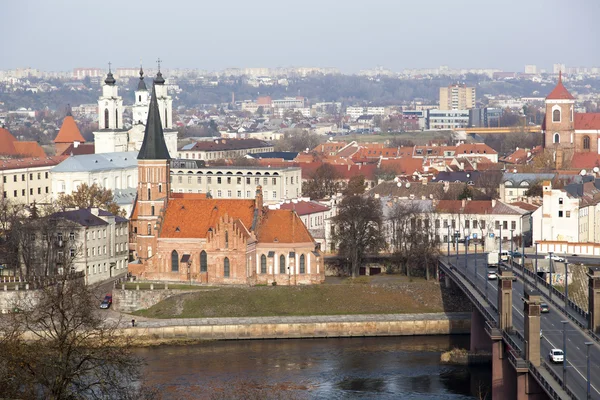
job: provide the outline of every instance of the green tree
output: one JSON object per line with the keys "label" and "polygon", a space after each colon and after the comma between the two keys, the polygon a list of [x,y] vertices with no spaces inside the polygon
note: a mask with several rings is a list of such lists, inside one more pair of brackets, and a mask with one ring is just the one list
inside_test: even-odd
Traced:
{"label": "green tree", "polygon": [[98,207],[115,215],[125,216],[125,211],[121,209],[115,201],[111,190],[101,187],[95,183],[90,186],[88,186],[85,182],[78,187],[76,191],[69,195],[61,194],[56,203],[59,208],[64,209],[77,207],[82,208]]}
{"label": "green tree", "polygon": [[459,201],[460,200],[472,199],[473,195],[471,188],[467,185],[465,183],[465,185],[462,191],[458,197]]}
{"label": "green tree", "polygon": [[381,204],[379,200],[371,197],[361,196],[346,196],[339,205],[338,214],[333,218],[334,226],[333,240],[338,247],[338,253],[350,263],[350,268],[351,276],[355,277],[359,275],[359,269],[366,254],[371,253],[377,253],[384,248],[385,244],[381,230],[383,216]]}

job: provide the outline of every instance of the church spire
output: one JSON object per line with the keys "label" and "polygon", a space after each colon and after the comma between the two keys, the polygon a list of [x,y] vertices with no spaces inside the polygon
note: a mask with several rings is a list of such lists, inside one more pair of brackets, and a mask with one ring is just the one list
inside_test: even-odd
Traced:
{"label": "church spire", "polygon": [[105,80],[105,84],[113,86],[111,85],[113,85],[117,82],[116,81],[112,73],[111,68],[111,64],[109,61],[109,71]]}
{"label": "church spire", "polygon": [[160,58],[157,60],[158,70],[155,80],[154,78],[154,83],[159,85],[163,85],[165,83],[165,79],[164,79],[160,70],[160,65],[161,61]]}
{"label": "church spire", "polygon": [[153,85],[147,121],[142,145],[138,156],[138,160],[170,160],[170,156],[165,141],[158,105],[155,85]]}
{"label": "church spire", "polygon": [[146,85],[144,81],[144,73],[141,65],[140,68],[140,72],[139,70],[140,79],[137,89],[139,91],[147,91],[147,89]]}

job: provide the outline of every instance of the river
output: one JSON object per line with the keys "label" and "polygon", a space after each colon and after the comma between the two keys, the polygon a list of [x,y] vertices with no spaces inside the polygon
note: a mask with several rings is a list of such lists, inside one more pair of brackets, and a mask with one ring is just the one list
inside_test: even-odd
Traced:
{"label": "river", "polygon": [[221,341],[182,346],[165,346],[137,349],[136,353],[147,361],[144,375],[148,384],[156,386],[166,399],[369,399],[469,399],[490,398],[491,365],[469,367],[441,365],[439,359],[441,352],[457,347],[469,348],[469,335],[441,336],[267,340]]}

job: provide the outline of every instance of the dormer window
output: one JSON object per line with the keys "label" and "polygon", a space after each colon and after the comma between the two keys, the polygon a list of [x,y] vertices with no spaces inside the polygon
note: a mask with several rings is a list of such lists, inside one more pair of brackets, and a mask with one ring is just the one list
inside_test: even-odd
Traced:
{"label": "dormer window", "polygon": [[555,122],[561,122],[561,113],[559,109],[554,109],[552,113],[552,121]]}

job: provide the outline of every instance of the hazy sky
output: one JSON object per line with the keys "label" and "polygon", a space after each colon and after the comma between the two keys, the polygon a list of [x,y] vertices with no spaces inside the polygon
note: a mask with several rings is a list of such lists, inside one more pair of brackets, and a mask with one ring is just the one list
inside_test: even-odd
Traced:
{"label": "hazy sky", "polygon": [[382,66],[398,71],[404,68],[422,68],[446,65],[451,67],[498,68],[509,71],[522,71],[526,63],[549,69],[553,63],[563,63],[569,66],[600,66],[600,0],[586,0],[330,0],[144,0],[2,0],[0,31],[0,70],[26,66],[47,70],[70,70],[75,67],[105,67],[110,60],[117,67],[137,66],[140,62],[153,65],[159,56],[165,68],[193,68],[216,70],[231,67],[270,67],[303,66],[337,67],[344,72],[356,72],[361,69]]}

